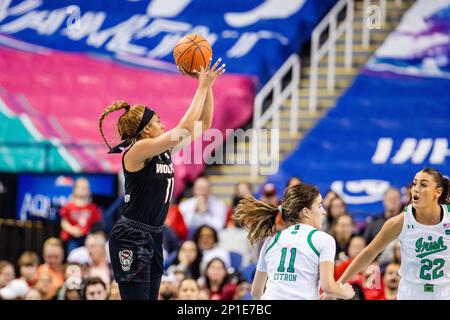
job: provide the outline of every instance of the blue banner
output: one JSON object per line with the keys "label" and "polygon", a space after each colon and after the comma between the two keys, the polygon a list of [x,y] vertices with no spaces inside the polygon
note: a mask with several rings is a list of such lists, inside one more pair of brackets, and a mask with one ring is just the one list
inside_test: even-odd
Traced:
{"label": "blue banner", "polygon": [[[215,58],[222,57],[226,62],[228,72],[256,75],[263,84],[278,69],[289,55],[300,50],[303,43],[308,40],[314,27],[337,0],[246,0],[209,1],[203,0],[122,0],[118,1],[64,0],[55,1],[25,0],[19,1],[3,0],[0,6],[0,33],[43,47],[75,52],[88,52],[101,56],[106,56],[127,63],[170,71],[177,71],[173,64],[172,50],[176,42],[185,34],[197,33],[207,38],[213,46],[213,50]],[[7,45],[18,45],[6,39],[0,39],[0,43]],[[21,46],[24,50],[31,47]]]}
{"label": "blue banner", "polygon": [[390,186],[401,188],[411,183],[416,173],[425,167],[437,168],[445,175],[450,175],[450,125],[450,75],[449,71],[450,43],[448,35],[450,31],[450,0],[431,1],[417,0],[405,15],[397,29],[392,32],[338,102],[318,123],[301,142],[297,149],[282,163],[280,173],[268,180],[276,183],[281,194],[290,176],[299,176],[307,182],[318,185],[323,193],[331,189],[338,193],[347,204],[350,212],[358,219],[363,219],[368,215],[383,214],[382,198],[385,192]]}
{"label": "blue banner", "polygon": [[56,174],[20,174],[18,180],[17,205],[17,219],[24,220],[46,219],[54,221],[59,219],[59,209],[68,201],[73,189],[75,180],[79,177],[84,177],[89,181],[92,194],[113,197],[116,195],[116,179],[115,175],[109,174],[88,174],[78,175],[72,174],[68,175]]}
{"label": "blue banner", "polygon": [[301,142],[298,148],[281,164],[279,173],[268,180],[276,184],[281,195],[285,185],[290,176],[299,176],[306,182],[318,185],[324,195],[329,188],[341,195],[347,204],[350,212],[359,220],[369,215],[383,214],[382,200],[385,192],[390,186],[401,188],[412,182],[415,173],[426,167],[433,167],[445,174],[450,174],[450,125],[450,96],[448,92],[450,80],[431,78],[418,78],[406,76],[377,74],[367,71],[356,78],[352,86],[341,98],[336,105],[309,133]]}

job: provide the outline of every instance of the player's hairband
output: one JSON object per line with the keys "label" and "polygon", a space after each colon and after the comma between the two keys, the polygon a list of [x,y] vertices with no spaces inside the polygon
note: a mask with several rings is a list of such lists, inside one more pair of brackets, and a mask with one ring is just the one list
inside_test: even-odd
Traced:
{"label": "player's hairband", "polygon": [[147,125],[148,124],[155,113],[151,108],[145,107],[144,109],[144,113],[139,125],[134,135],[126,139],[119,144],[113,147],[109,150],[108,154],[115,153],[120,153],[125,149],[130,146],[137,137],[143,130]]}
{"label": "player's hairband", "polygon": [[286,214],[286,210],[284,208],[283,209],[281,205],[278,206],[279,211],[281,214],[282,220],[285,221],[286,221],[287,216]]}

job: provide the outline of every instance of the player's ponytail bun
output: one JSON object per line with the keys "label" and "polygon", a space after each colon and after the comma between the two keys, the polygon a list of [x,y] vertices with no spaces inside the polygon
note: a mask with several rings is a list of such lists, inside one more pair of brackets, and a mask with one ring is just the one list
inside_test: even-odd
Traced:
{"label": "player's ponytail bun", "polygon": [[248,230],[248,239],[252,245],[260,241],[269,236],[271,236],[276,232],[275,223],[277,215],[279,212],[278,208],[271,204],[256,200],[254,197],[250,196],[241,200],[240,201],[233,215],[234,220],[243,226]]}

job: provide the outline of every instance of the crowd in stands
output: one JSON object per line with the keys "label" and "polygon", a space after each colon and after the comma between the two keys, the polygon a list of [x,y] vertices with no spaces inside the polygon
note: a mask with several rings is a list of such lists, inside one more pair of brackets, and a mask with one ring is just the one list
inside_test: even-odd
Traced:
{"label": "crowd in stands", "polygon": [[[208,178],[202,177],[196,180],[193,187],[193,196],[171,206],[163,231],[164,237],[164,275],[161,282],[159,299],[208,300],[251,300],[250,288],[261,246],[252,247],[247,239],[247,232],[233,221],[232,214],[240,199],[255,194],[252,185],[246,182],[236,184],[230,207],[213,195]],[[120,294],[112,273],[109,256],[107,235],[101,227],[101,210],[92,202],[88,180],[79,178],[76,182],[70,202],[60,210],[61,228],[60,238],[49,238],[44,243],[41,257],[35,252],[23,252],[15,266],[10,261],[0,261],[0,299],[51,300],[119,300]],[[335,277],[339,278],[352,261],[377,234],[386,220],[402,211],[406,203],[402,202],[401,191],[391,187],[384,196],[384,211],[357,225],[342,198],[330,190],[324,197],[324,206],[328,213],[322,229],[336,239]],[[356,292],[355,299],[384,300],[395,300],[400,278],[398,273],[401,261],[399,243],[394,241],[367,270],[354,276],[350,281]],[[278,205],[277,191],[272,183],[262,187],[261,200]],[[275,222],[278,230],[285,227],[280,215]],[[302,183],[300,178],[292,177],[287,185]]]}

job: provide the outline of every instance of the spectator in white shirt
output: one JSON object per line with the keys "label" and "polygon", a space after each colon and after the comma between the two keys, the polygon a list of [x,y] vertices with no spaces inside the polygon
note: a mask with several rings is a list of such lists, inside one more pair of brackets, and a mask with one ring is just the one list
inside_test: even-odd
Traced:
{"label": "spectator in white shirt", "polygon": [[209,181],[204,177],[200,177],[195,181],[193,189],[194,196],[191,198],[180,203],[179,208],[183,216],[185,222],[188,228],[191,232],[200,226],[205,224],[211,226],[218,232],[224,228],[226,219],[226,213],[227,209],[225,203],[224,203],[212,195]]}

